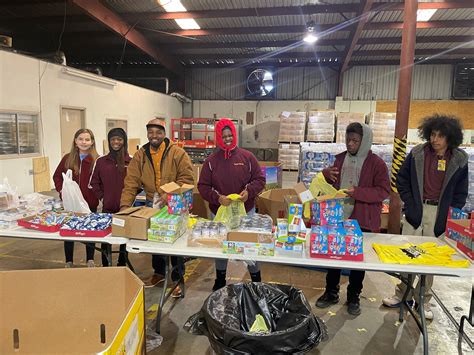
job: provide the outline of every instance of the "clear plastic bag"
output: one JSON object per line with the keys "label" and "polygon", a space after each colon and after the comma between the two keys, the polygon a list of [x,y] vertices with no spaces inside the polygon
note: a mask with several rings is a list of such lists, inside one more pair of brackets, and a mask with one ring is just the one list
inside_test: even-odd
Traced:
{"label": "clear plastic bag", "polygon": [[17,191],[17,189],[12,187],[9,183],[7,178],[5,177],[0,185],[0,210],[5,210],[19,207],[19,197]]}
{"label": "clear plastic bag", "polygon": [[67,172],[62,174],[63,178],[63,187],[61,193],[62,198],[63,202],[64,210],[67,211],[79,213],[91,213],[90,209],[88,205],[83,196],[79,186],[72,178],[72,171],[68,168]]}

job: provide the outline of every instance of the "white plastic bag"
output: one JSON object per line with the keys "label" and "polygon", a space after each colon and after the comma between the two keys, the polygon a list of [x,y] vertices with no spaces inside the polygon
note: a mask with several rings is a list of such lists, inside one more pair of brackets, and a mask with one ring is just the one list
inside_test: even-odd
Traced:
{"label": "white plastic bag", "polygon": [[69,168],[66,173],[62,173],[63,179],[63,184],[61,194],[63,202],[64,210],[67,211],[79,213],[91,213],[90,209],[88,205],[83,196],[79,186],[72,178],[72,172]]}
{"label": "white plastic bag", "polygon": [[17,189],[12,187],[9,183],[7,177],[3,178],[3,183],[0,183],[0,209],[8,209],[15,208],[19,206],[19,197],[17,191]]}

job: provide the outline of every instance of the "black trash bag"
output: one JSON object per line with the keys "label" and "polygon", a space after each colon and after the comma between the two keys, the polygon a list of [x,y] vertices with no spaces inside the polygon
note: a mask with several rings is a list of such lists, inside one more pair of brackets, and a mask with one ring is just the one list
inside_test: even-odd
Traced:
{"label": "black trash bag", "polygon": [[[200,311],[189,318],[184,327],[189,332],[196,335],[206,335],[214,351],[218,354],[291,354],[305,353],[319,344],[326,336],[326,327],[322,320],[313,315],[310,306],[301,290],[289,286],[260,283],[240,283],[227,286],[211,294],[205,301]],[[249,331],[258,313],[263,317],[270,333],[250,333]]]}

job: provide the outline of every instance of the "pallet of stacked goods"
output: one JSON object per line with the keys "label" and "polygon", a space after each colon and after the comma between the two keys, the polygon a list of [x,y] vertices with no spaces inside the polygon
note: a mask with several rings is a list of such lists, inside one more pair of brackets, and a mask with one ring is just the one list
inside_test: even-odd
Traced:
{"label": "pallet of stacked goods", "polygon": [[278,156],[279,154],[279,161],[282,165],[282,170],[292,170],[297,171],[299,167],[299,143],[304,142],[306,122],[306,112],[293,112],[283,111],[280,115],[279,149]]}
{"label": "pallet of stacked goods", "polygon": [[311,143],[300,143],[301,152],[300,155],[300,162],[299,181],[304,183],[308,187],[314,177],[325,168],[333,165],[336,155],[342,152],[346,149],[345,144],[329,143]]}
{"label": "pallet of stacked goods", "polygon": [[285,111],[280,114],[280,122],[279,143],[297,143],[305,141],[306,113],[307,112],[287,112]]}
{"label": "pallet of stacked goods", "polygon": [[298,171],[299,167],[299,159],[300,149],[299,144],[295,143],[279,143],[279,155],[278,159],[282,166],[282,170]]}
{"label": "pallet of stacked goods", "polygon": [[391,113],[371,112],[368,117],[368,125],[372,128],[373,134],[373,144],[391,144],[393,143],[395,127],[396,115],[395,113]]}
{"label": "pallet of stacked goods", "polygon": [[335,124],[335,110],[325,110],[323,111],[309,111],[308,120],[308,126],[306,138],[307,142],[334,142]]}
{"label": "pallet of stacked goods", "polygon": [[336,120],[337,123],[336,128],[336,143],[345,143],[345,139],[346,129],[349,124],[355,122],[361,123],[365,123],[366,118],[365,113],[349,112],[338,112]]}

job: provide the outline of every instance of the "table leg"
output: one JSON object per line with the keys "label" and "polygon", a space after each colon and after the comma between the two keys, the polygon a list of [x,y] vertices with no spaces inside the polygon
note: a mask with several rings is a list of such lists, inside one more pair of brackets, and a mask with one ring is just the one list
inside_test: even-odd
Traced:
{"label": "table leg", "polygon": [[[403,296],[400,304],[399,315],[399,323],[403,322],[404,318],[404,306],[406,305],[408,309],[409,305],[407,304],[407,300],[408,296],[413,288],[413,274],[408,274],[407,276],[406,285],[406,289]],[[402,274],[401,278],[401,282],[405,283]]]}
{"label": "table leg", "polygon": [[421,325],[421,330],[423,337],[423,353],[424,355],[428,355],[428,335],[426,323],[426,320],[424,312],[424,297],[425,289],[426,275],[420,275],[420,281],[419,299],[418,312],[420,317]]}
{"label": "table leg", "polygon": [[[470,304],[469,315],[468,316],[464,315],[461,317],[459,329],[459,333],[464,336],[467,336],[464,331],[464,322],[467,321],[473,328],[474,326],[473,314],[474,310],[474,286],[473,284],[471,291],[471,300]],[[472,342],[470,342],[470,345],[472,349]]]}
{"label": "table leg", "polygon": [[167,298],[166,292],[168,284],[169,273],[170,267],[169,265],[170,261],[170,256],[166,255],[164,256],[165,260],[165,270],[164,281],[162,290],[160,298],[159,307],[157,312],[156,325],[156,331],[159,335],[160,333],[160,328],[162,312],[165,303]]}
{"label": "table leg", "polygon": [[178,265],[180,272],[180,277],[179,284],[181,291],[181,298],[184,298],[185,296],[185,289],[184,274],[183,269],[184,271],[184,258],[178,258]]}
{"label": "table leg", "polygon": [[112,263],[112,246],[111,244],[107,244],[106,249],[106,257],[108,262],[108,266],[110,267],[113,266]]}

